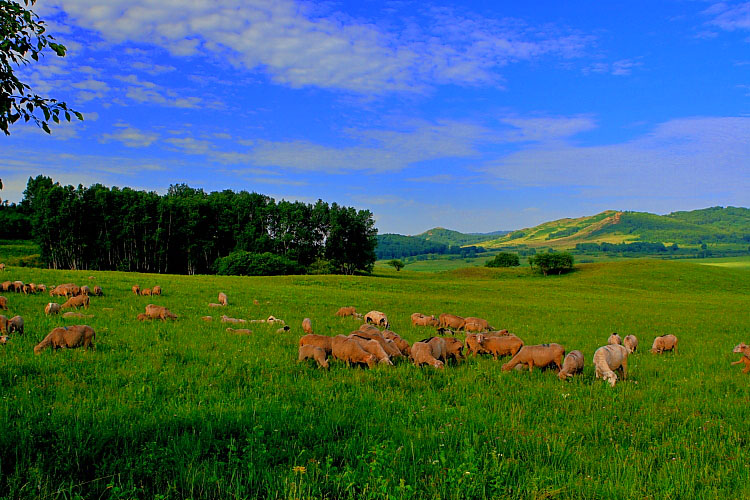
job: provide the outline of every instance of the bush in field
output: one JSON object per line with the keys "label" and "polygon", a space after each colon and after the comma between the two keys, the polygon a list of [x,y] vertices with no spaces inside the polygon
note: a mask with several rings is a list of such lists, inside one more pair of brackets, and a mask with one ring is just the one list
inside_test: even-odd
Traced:
{"label": "bush in field", "polygon": [[573,270],[574,260],[571,254],[563,252],[556,252],[554,253],[541,253],[529,258],[529,263],[532,269],[536,268],[546,276],[551,273],[556,274],[560,274],[571,271]]}
{"label": "bush in field", "polygon": [[398,259],[392,259],[387,262],[387,264],[393,267],[398,271],[399,271],[405,266],[404,262]]}
{"label": "bush in field", "polygon": [[501,252],[492,259],[485,263],[485,267],[514,267],[520,265],[520,260],[518,255],[513,253],[505,252]]}
{"label": "bush in field", "polygon": [[296,274],[304,274],[304,269],[300,264],[285,257],[268,252],[264,253],[257,253],[238,251],[216,260],[215,265],[216,274],[223,275],[260,276],[266,276]]}

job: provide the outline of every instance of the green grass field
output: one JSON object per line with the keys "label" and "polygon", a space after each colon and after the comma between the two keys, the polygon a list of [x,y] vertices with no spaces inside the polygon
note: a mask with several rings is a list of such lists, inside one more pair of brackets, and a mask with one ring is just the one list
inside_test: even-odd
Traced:
{"label": "green grass field", "polygon": [[[44,317],[43,308],[51,297],[8,294],[10,315],[20,314],[26,319],[26,332],[0,348],[0,498],[90,499],[153,498],[389,498],[688,499],[750,497],[750,378],[729,362],[739,359],[730,349],[741,341],[750,341],[747,324],[750,289],[750,270],[641,259],[623,262],[580,265],[573,274],[543,278],[523,268],[505,270],[466,268],[438,274],[380,269],[372,277],[298,276],[260,278],[152,275],[12,268],[0,277],[53,284],[68,282],[103,286],[106,296],[92,299],[88,323],[97,330],[96,351],[64,350],[34,356],[32,349],[54,326],[83,322]],[[496,327],[509,328],[528,343],[557,342],[585,353],[585,374],[563,383],[550,371],[503,373],[491,358],[474,358],[441,371],[405,363],[368,370],[333,362],[329,372],[296,361],[301,319],[310,316],[317,334],[347,334],[360,323],[333,315],[344,304],[387,312],[394,330],[411,342],[430,336],[432,331],[410,326],[410,312],[447,313],[485,317]],[[638,335],[641,350],[629,358],[630,377],[612,388],[593,377],[592,354],[614,332]],[[227,333],[223,323],[201,321],[199,316],[224,314],[249,319],[277,315],[293,327],[290,333],[276,335],[273,325],[254,325],[250,337]],[[180,316],[176,322],[139,323],[134,317],[149,303],[166,305]],[[679,354],[653,355],[647,352],[655,336],[669,333],[679,336]],[[163,297],[135,297],[129,290],[133,284],[164,287]],[[208,308],[221,290],[228,294],[230,305],[222,311]]]}

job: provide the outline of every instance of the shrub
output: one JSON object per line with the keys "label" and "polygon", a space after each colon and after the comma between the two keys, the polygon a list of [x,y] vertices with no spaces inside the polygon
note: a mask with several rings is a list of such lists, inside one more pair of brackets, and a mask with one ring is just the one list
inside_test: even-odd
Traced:
{"label": "shrub", "polygon": [[396,259],[392,259],[387,262],[387,264],[393,267],[398,271],[399,271],[406,265],[400,260]]}
{"label": "shrub", "polygon": [[492,259],[485,263],[485,267],[514,267],[520,265],[520,260],[518,254],[506,252],[500,252]]}
{"label": "shrub", "polygon": [[574,261],[573,257],[570,253],[562,252],[557,252],[553,253],[541,253],[529,258],[529,263],[532,269],[536,268],[545,275],[552,273],[559,274],[573,270]]}
{"label": "shrub", "polygon": [[222,275],[265,276],[295,274],[304,274],[304,269],[300,264],[285,257],[268,252],[264,253],[255,253],[243,251],[238,251],[216,260],[214,266],[217,274]]}

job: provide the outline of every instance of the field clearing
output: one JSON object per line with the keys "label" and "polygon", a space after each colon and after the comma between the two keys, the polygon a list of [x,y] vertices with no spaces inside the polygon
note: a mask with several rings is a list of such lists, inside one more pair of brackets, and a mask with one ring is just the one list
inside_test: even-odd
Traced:
{"label": "field clearing", "polygon": [[744,257],[709,258],[704,259],[694,262],[703,265],[731,268],[750,268],[750,256],[746,256]]}
{"label": "field clearing", "polygon": [[[750,378],[730,363],[740,357],[730,351],[740,341],[749,342],[747,306],[750,300],[750,270],[641,259],[622,262],[583,264],[572,275],[541,277],[523,269],[464,268],[437,274],[379,269],[373,277],[322,276],[246,277],[184,276],[11,268],[1,278],[57,284],[70,281],[104,287],[105,297],[92,297],[91,319],[74,321],[45,317],[42,310],[51,297],[8,294],[11,315],[23,315],[27,332],[0,349],[0,498],[545,498],[568,499],[672,498],[741,498],[750,496],[750,452],[747,423],[750,419]],[[411,342],[430,336],[433,331],[410,326],[410,312],[486,317],[496,327],[509,329],[529,344],[555,341],[585,354],[584,375],[562,383],[553,372],[503,373],[491,358],[474,358],[441,371],[401,363],[371,370],[348,368],[335,361],[328,372],[295,362],[302,318],[311,317],[316,334],[349,334],[360,322],[332,315],[344,304],[387,312],[394,330]],[[630,378],[613,388],[593,378],[592,354],[612,332],[638,335],[641,351],[629,358]],[[97,330],[97,351],[65,350],[34,355],[31,349],[56,325],[87,322]],[[199,317],[224,314],[241,318],[281,317],[292,327],[291,333],[275,334],[276,326],[253,324],[250,337],[228,333],[221,322],[204,323]],[[176,322],[136,322],[135,317],[149,303],[165,305],[180,316]],[[680,337],[679,354],[653,355],[647,352],[655,336],[670,333]],[[162,285],[163,297],[134,297],[129,288],[136,283],[143,287]],[[230,306],[220,309],[208,308],[220,290],[228,293]]]}

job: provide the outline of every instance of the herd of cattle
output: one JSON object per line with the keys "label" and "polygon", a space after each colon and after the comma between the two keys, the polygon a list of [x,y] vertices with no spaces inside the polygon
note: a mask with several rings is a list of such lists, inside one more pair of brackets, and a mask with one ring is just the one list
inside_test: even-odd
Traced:
{"label": "herd of cattle", "polygon": [[[450,360],[457,364],[470,355],[491,354],[496,361],[499,356],[512,356],[502,367],[504,371],[551,367],[557,370],[558,377],[563,380],[583,372],[584,357],[580,350],[574,350],[565,355],[565,348],[557,343],[526,345],[522,339],[506,330],[497,330],[482,318],[442,314],[438,317],[416,313],[411,315],[412,326],[435,327],[436,335],[411,344],[391,330],[387,316],[378,310],[362,315],[353,307],[342,307],[335,314],[340,317],[350,317],[365,321],[360,327],[348,335],[326,336],[313,333],[312,322],[308,317],[302,321],[303,336],[299,340],[298,361],[313,359],[321,368],[329,368],[329,358],[342,361],[349,365],[366,365],[371,368],[378,364],[392,365],[399,359],[410,359],[416,366],[428,365],[441,370]],[[633,334],[622,338],[614,332],[609,336],[608,343],[595,351],[593,358],[596,378],[602,378],[613,387],[618,379],[616,371],[627,378],[627,357],[638,350],[638,340]],[[88,287],[68,283],[54,287],[49,291],[50,296],[66,297],[64,303],[49,302],[45,308],[45,315],[56,315],[67,309],[89,308],[91,296],[103,296],[101,286]],[[33,350],[38,354],[48,347],[61,348],[93,347],[94,331],[88,324],[54,328]],[[24,321],[21,316],[7,317],[0,314],[0,344],[7,344],[10,334],[24,334]],[[6,280],[0,284],[0,291],[29,294],[44,293],[47,289],[45,285]],[[151,320],[174,320],[178,317],[164,306],[149,304],[137,318],[142,321]],[[677,352],[678,338],[670,334],[654,338],[651,352],[658,354],[668,351]],[[291,330],[283,321],[273,317],[260,320],[236,319],[223,315],[220,320],[225,323],[282,323],[278,333]],[[732,352],[743,354],[742,358],[731,365],[744,364],[743,374],[750,372],[750,346],[743,343],[736,346]],[[162,295],[161,286],[142,289],[136,284],[131,291],[137,295]],[[219,292],[218,303],[209,303],[210,307],[222,307],[228,304],[227,295]],[[77,311],[63,312],[64,317],[89,317]],[[0,295],[0,310],[8,310],[8,299]],[[227,328],[230,332],[250,334],[252,330]],[[463,342],[454,336],[456,331],[463,331],[465,335]],[[203,316],[202,320],[211,321],[212,316]]]}

